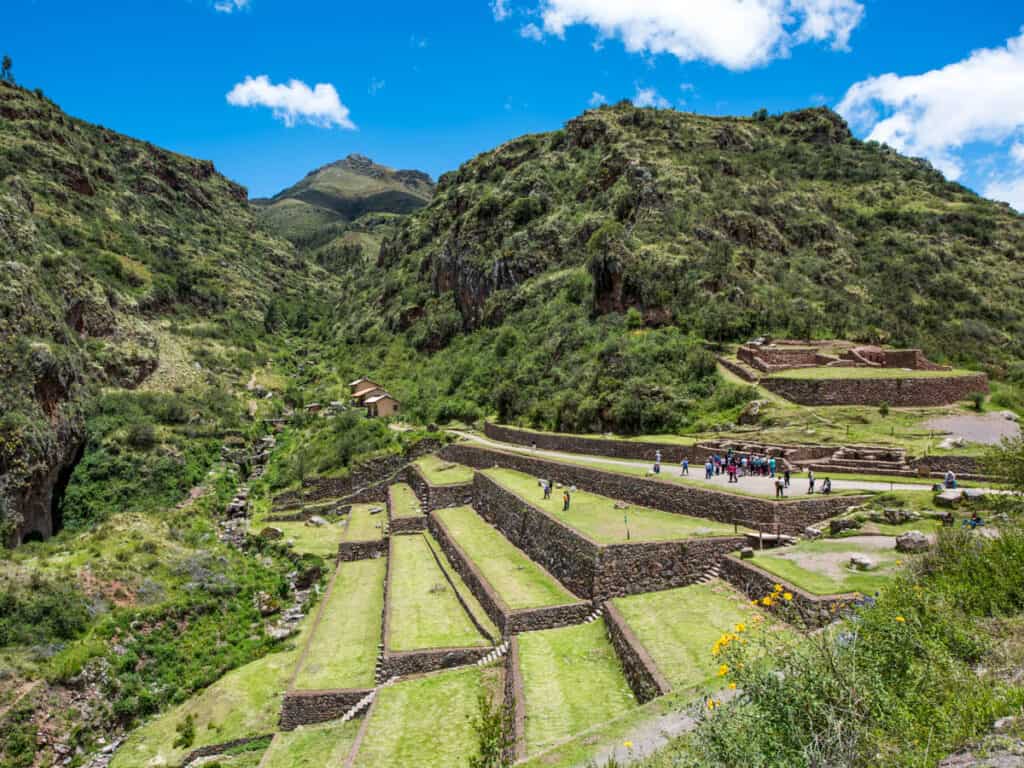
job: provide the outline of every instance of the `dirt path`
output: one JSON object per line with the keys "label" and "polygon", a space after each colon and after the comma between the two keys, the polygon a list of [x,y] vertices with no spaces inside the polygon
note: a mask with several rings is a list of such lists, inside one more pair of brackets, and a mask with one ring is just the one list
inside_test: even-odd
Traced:
{"label": "dirt path", "polygon": [[0,708],[0,721],[3,721],[8,712],[15,707],[41,683],[37,680],[24,683],[18,690],[13,700],[8,704]]}
{"label": "dirt path", "polygon": [[1005,438],[1015,438],[1021,435],[1020,425],[1015,421],[1008,419],[1001,413],[990,413],[986,414],[969,414],[937,417],[926,422],[924,427],[962,438],[967,442],[989,445],[997,445]]}
{"label": "dirt path", "polygon": [[[565,460],[575,463],[606,465],[620,465],[624,467],[650,469],[651,463],[539,449],[535,451],[528,447],[515,444],[496,441],[478,434],[452,430],[453,433],[481,445],[508,452]],[[698,487],[702,485],[724,491],[735,490],[768,498],[775,497],[774,480],[767,477],[742,477],[738,484],[729,484],[726,475],[715,476],[710,480],[703,480],[703,464],[695,462],[690,465],[690,477],[694,479],[693,486]],[[919,483],[866,481],[833,479],[832,486],[834,490],[886,491],[893,490],[926,490],[930,485]],[[786,494],[788,498],[810,496],[807,480],[794,479]],[[665,475],[678,474],[680,470],[678,466],[664,464],[661,469]],[[819,472],[818,487],[820,491],[820,483],[826,475]]]}

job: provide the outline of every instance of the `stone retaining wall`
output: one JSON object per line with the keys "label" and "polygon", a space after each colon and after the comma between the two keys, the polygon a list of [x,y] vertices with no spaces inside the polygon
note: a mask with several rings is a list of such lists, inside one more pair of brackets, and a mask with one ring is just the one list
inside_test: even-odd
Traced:
{"label": "stone retaining wall", "polygon": [[837,405],[852,405],[875,406],[886,403],[894,407],[932,407],[946,405],[967,399],[975,392],[989,392],[987,377],[983,374],[959,376],[894,379],[890,378],[868,379],[825,379],[821,380],[786,378],[765,378],[760,381],[760,385],[792,402],[810,406]]}
{"label": "stone retaining wall", "polygon": [[339,549],[337,558],[338,562],[348,562],[369,559],[386,555],[388,550],[388,539],[382,539],[377,541],[355,542],[343,542],[339,544]]}
{"label": "stone retaining wall", "polygon": [[981,476],[985,474],[985,467],[983,461],[976,457],[953,455],[931,455],[917,458],[911,461],[911,466],[915,468],[923,467],[930,473],[944,473],[950,469],[959,476]]}
{"label": "stone retaining wall", "polygon": [[486,422],[483,428],[486,436],[497,441],[527,446],[535,442],[539,449],[616,458],[654,461],[656,451],[661,451],[663,463],[678,463],[685,457],[690,457],[693,461],[695,449],[691,446],[668,443],[641,442],[610,438],[588,438],[574,435],[538,432],[508,427]]}
{"label": "stone retaining wall", "polygon": [[595,600],[674,588],[695,583],[726,554],[737,551],[747,544],[744,536],[690,539],[683,541],[608,545],[601,548],[596,569],[593,591]]}
{"label": "stone retaining wall", "polygon": [[718,357],[718,362],[728,370],[742,379],[750,383],[756,383],[760,378],[747,368],[725,356]]}
{"label": "stone retaining wall", "polygon": [[606,602],[604,606],[605,616],[605,624],[608,636],[622,665],[625,676],[639,703],[644,704],[671,691],[671,686],[625,620],[611,602]]}
{"label": "stone retaining wall", "polygon": [[385,651],[382,664],[386,677],[415,675],[474,664],[492,652],[494,648],[490,646],[483,647],[430,649],[404,652]]}
{"label": "stone retaining wall", "polygon": [[504,690],[504,704],[511,714],[511,722],[512,730],[511,737],[512,747],[510,756],[512,763],[526,759],[526,748],[525,725],[526,709],[524,687],[519,661],[519,652],[518,639],[513,636],[509,642],[509,649],[506,655]]}
{"label": "stone retaining wall", "polygon": [[390,535],[402,535],[420,533],[427,530],[427,519],[424,515],[419,517],[399,518],[391,520],[389,524]]}
{"label": "stone retaining wall", "polygon": [[285,693],[280,716],[280,726],[282,730],[289,731],[299,726],[320,723],[340,718],[368,694],[371,689],[338,689],[336,690],[308,691],[289,691]]}
{"label": "stone retaining wall", "polygon": [[812,594],[734,555],[728,555],[721,560],[721,578],[727,581],[752,600],[758,600],[773,593],[774,585],[779,584],[794,596],[791,603],[782,602],[779,606],[781,610],[770,609],[788,621],[813,627],[824,626],[837,618],[841,609],[854,603],[860,597],[855,594],[845,594],[821,596]]}
{"label": "stone retaining wall", "polygon": [[[480,634],[485,637],[493,644],[497,644],[497,638],[491,636],[490,632],[479,622],[475,614],[462,595],[448,571],[445,567],[440,556],[428,539],[427,542],[429,549],[444,577],[453,591],[457,599],[475,627]],[[458,572],[458,564],[453,566]]]}
{"label": "stone retaining wall", "polygon": [[[640,506],[731,524],[737,521],[766,525],[778,524],[781,532],[794,535],[801,534],[806,527],[830,518],[863,501],[862,496],[823,496],[806,500],[778,502],[763,498],[741,496],[662,480],[643,478],[489,449],[461,444],[447,446],[441,453],[446,458],[481,470],[497,465]],[[559,565],[568,555],[578,560],[579,543],[569,547],[569,552],[540,553],[522,542],[523,516],[533,517],[527,510],[500,510],[506,514],[499,515],[486,509],[489,494],[478,473],[474,487],[474,503],[480,513],[533,559],[543,565],[576,594],[589,597]]]}
{"label": "stone retaining wall", "polygon": [[181,763],[181,768],[185,768],[201,758],[214,756],[223,754],[228,751],[259,741],[272,739],[275,734],[266,734],[258,736],[241,738],[218,744],[198,748],[191,751],[185,756]]}
{"label": "stone retaining wall", "polygon": [[405,482],[410,485],[423,504],[426,511],[450,507],[470,505],[472,497],[472,482],[446,485],[434,485],[427,480],[416,465],[411,464],[405,474]]}

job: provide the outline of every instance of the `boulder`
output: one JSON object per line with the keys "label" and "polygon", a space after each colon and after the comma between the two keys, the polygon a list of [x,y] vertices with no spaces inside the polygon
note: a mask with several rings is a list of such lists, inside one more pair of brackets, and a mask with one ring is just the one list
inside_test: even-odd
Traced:
{"label": "boulder", "polygon": [[754,556],[754,551],[752,547],[747,546],[742,548],[740,554],[742,559],[752,559]]}
{"label": "boulder", "polygon": [[306,525],[317,527],[322,527],[328,524],[326,520],[322,517],[316,515],[312,515],[306,522]]}
{"label": "boulder", "polygon": [[806,538],[812,539],[816,539],[822,536],[822,531],[817,528],[808,526],[804,530],[804,534]]}
{"label": "boulder", "polygon": [[902,534],[896,538],[896,550],[900,552],[911,553],[927,551],[930,545],[928,538],[922,532],[914,530]]}
{"label": "boulder", "polygon": [[283,531],[280,529],[272,526],[268,526],[260,530],[259,537],[265,540],[273,541],[277,541],[282,539],[284,535]]}
{"label": "boulder", "polygon": [[860,529],[862,524],[858,520],[851,518],[832,519],[829,524],[830,535],[835,536],[847,531]]}
{"label": "boulder", "polygon": [[945,490],[937,495],[934,500],[936,505],[940,506],[951,507],[956,505],[961,501],[962,493],[960,489],[952,489],[950,490]]}
{"label": "boulder", "polygon": [[883,515],[886,522],[893,525],[901,525],[905,523],[919,519],[920,516],[915,512],[898,508],[888,508],[883,510]]}
{"label": "boulder", "polygon": [[768,405],[768,400],[753,400],[743,409],[738,418],[739,425],[750,425],[759,423],[762,410]]}
{"label": "boulder", "polygon": [[855,554],[850,559],[850,567],[858,571],[868,571],[874,569],[875,565],[874,561],[870,558],[862,554]]}

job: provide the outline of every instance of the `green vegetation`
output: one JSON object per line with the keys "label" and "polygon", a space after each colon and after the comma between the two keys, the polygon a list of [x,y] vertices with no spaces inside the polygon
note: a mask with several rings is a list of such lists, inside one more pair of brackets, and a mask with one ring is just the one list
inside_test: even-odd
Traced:
{"label": "green vegetation", "polygon": [[578,490],[571,494],[570,510],[562,512],[561,490],[552,490],[552,499],[544,500],[536,478],[516,471],[503,469],[489,469],[485,474],[552,516],[601,544],[614,544],[629,541],[662,541],[702,537],[736,535],[734,526],[697,518],[630,505],[620,508],[615,500]]}
{"label": "green vegetation", "polygon": [[896,368],[817,367],[815,368],[800,368],[783,371],[773,374],[771,378],[804,379],[813,380],[836,379],[894,379],[937,378],[972,375],[972,371],[958,370],[949,371],[935,370],[908,370]]}
{"label": "green vegetation", "polygon": [[368,731],[355,762],[355,768],[431,768],[465,765],[477,747],[472,720],[477,712],[478,695],[481,689],[496,693],[500,679],[495,668],[470,667],[409,680],[381,690],[375,703]]}
{"label": "green vegetation", "polygon": [[[902,562],[913,557],[895,552],[892,539],[884,537],[852,537],[834,540],[805,541],[793,547],[758,552],[754,559],[747,561],[813,594],[824,595],[858,592],[870,595],[890,581]],[[873,561],[876,567],[869,571],[856,571],[850,565],[850,558],[855,555],[864,555]]]}
{"label": "green vegetation", "polygon": [[711,647],[723,633],[733,632],[737,624],[754,625],[759,614],[746,599],[724,582],[715,581],[707,584],[614,599],[614,603],[674,689],[688,689],[720,682],[717,675],[719,665],[710,653]]}
{"label": "green vegetation", "polygon": [[[294,645],[287,651],[272,654],[228,673],[200,693],[174,709],[147,723],[133,732],[114,756],[110,768],[143,768],[154,765],[177,765],[190,749],[275,732],[279,718],[281,696],[287,688],[299,655],[298,649],[306,638],[310,623],[307,619],[302,633],[294,639]],[[194,738],[188,747],[175,746],[181,727],[190,717],[194,727]]]}
{"label": "green vegetation", "polygon": [[499,532],[487,523],[470,507],[441,509],[434,513],[445,525],[455,540],[505,602],[512,609],[535,608],[577,602],[576,598],[556,580],[511,543]]}
{"label": "green vegetation", "polygon": [[355,740],[362,721],[356,719],[340,725],[335,723],[317,726],[304,726],[290,732],[281,732],[276,735],[264,759],[263,768],[319,768],[342,765]]}
{"label": "green vegetation", "polygon": [[434,542],[425,535],[406,535],[392,537],[389,591],[390,625],[387,646],[392,652],[432,648],[483,646],[489,643],[477,630],[439,568],[430,547],[441,557],[448,575],[453,579],[463,599],[467,601],[479,621],[485,619],[485,614]]}
{"label": "green vegetation", "polygon": [[293,688],[304,690],[320,690],[342,688],[371,688],[374,684],[374,671],[381,629],[386,563],[383,557],[339,564],[329,597],[320,607],[319,621],[308,643],[304,661],[295,678]]}
{"label": "green vegetation", "polygon": [[385,519],[383,512],[372,513],[372,509],[383,509],[377,504],[353,504],[348,515],[344,517],[341,524],[345,527],[343,538],[345,542],[375,541],[383,538],[383,526]]}
{"label": "green vegetation", "polygon": [[449,485],[469,483],[473,480],[473,469],[466,466],[445,461],[436,455],[432,454],[418,459],[415,463],[426,480],[433,485]]}
{"label": "green vegetation", "polygon": [[420,501],[411,487],[403,482],[391,486],[389,490],[390,508],[390,513],[393,518],[423,517],[424,513]]}
{"label": "green vegetation", "polygon": [[635,699],[624,677],[617,657],[607,637],[603,622],[585,624],[519,635],[521,672],[523,676],[527,716],[526,740],[529,754],[551,747],[555,742],[624,713],[635,705]]}
{"label": "green vegetation", "polygon": [[337,556],[339,543],[344,539],[344,532],[337,524],[320,527],[299,521],[268,522],[253,525],[253,532],[258,533],[265,525],[280,529],[283,534],[283,540],[293,542],[291,547],[295,552],[313,555],[329,560]]}

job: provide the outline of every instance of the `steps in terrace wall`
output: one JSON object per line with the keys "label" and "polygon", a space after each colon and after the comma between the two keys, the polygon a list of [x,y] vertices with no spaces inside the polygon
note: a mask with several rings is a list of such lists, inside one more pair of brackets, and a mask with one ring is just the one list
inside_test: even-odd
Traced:
{"label": "steps in terrace wall", "polygon": [[486,656],[476,662],[476,666],[483,666],[502,658],[509,651],[509,641],[506,640]]}

